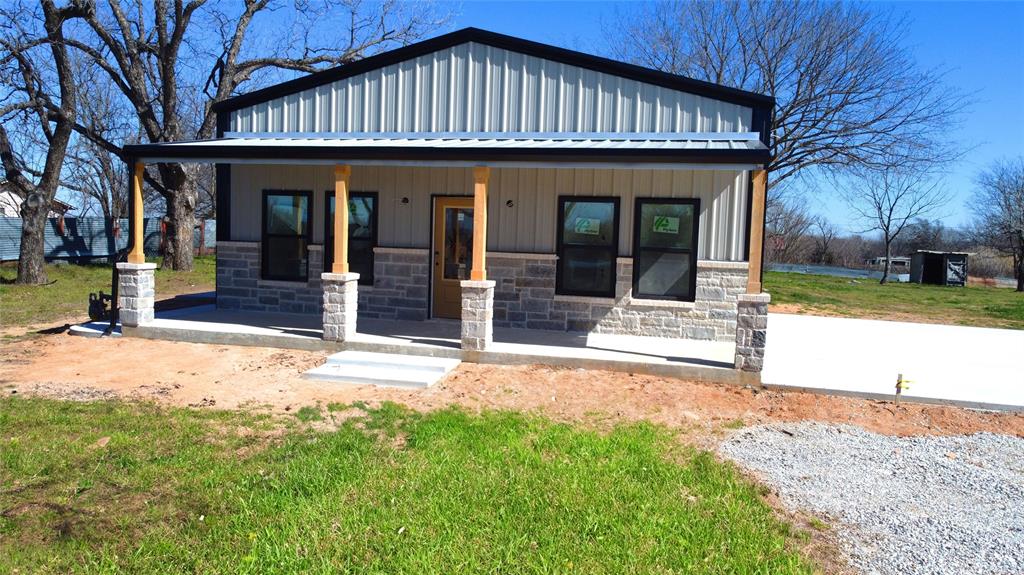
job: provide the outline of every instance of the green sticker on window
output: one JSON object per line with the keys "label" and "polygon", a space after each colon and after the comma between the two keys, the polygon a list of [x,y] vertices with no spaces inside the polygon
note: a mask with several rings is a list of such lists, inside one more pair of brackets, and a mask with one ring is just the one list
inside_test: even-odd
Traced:
{"label": "green sticker on window", "polygon": [[678,234],[680,218],[676,217],[660,216],[655,216],[652,226],[652,232],[670,234]]}
{"label": "green sticker on window", "polygon": [[600,235],[600,219],[596,218],[576,218],[574,228],[575,233],[587,235]]}

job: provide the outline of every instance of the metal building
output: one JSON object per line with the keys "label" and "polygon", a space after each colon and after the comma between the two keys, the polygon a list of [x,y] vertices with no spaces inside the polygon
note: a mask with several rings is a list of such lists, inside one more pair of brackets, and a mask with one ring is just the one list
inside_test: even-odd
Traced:
{"label": "metal building", "polygon": [[968,253],[920,250],[911,255],[910,281],[914,283],[962,287],[967,286],[968,270]]}
{"label": "metal building", "polygon": [[477,29],[465,29],[218,103],[218,138],[205,141],[129,146],[137,168],[152,162],[203,162],[217,164],[218,308],[239,310],[322,314],[324,339],[343,342],[356,332],[356,317],[399,321],[461,318],[465,347],[485,349],[493,326],[743,342],[736,353],[750,355],[744,369],[759,370],[764,338],[763,317],[744,322],[741,302],[749,299],[755,314],[762,312],[761,263],[769,122],[773,98]]}

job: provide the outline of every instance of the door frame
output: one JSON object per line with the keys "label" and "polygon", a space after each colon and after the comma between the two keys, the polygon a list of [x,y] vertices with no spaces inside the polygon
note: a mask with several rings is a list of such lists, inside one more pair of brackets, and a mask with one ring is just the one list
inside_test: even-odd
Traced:
{"label": "door frame", "polygon": [[437,200],[451,198],[466,198],[472,200],[475,196],[468,194],[432,193],[430,196],[430,208],[428,211],[429,223],[428,227],[429,231],[428,270],[428,279],[427,315],[428,319],[450,319],[448,318],[435,318],[434,313],[434,271],[435,231],[434,227],[435,221]]}

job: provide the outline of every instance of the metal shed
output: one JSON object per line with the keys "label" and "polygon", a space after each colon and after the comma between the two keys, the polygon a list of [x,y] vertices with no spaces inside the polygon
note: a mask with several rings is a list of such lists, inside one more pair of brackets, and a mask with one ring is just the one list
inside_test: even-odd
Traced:
{"label": "metal shed", "polygon": [[962,287],[967,284],[968,268],[968,253],[962,252],[950,252],[919,250],[912,255],[910,281],[914,283]]}

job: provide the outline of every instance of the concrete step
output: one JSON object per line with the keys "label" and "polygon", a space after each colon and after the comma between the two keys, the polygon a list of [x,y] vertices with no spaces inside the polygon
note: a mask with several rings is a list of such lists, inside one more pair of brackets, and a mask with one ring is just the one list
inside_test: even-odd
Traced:
{"label": "concrete step", "polygon": [[446,373],[458,365],[459,360],[449,358],[388,353],[349,350],[329,355],[325,365],[339,365],[392,368],[400,365],[403,369],[433,372]]}
{"label": "concrete step", "polygon": [[461,362],[456,359],[356,351],[344,351],[329,356],[325,364],[312,369],[303,374],[303,378],[325,381],[344,383],[413,388],[424,388],[434,384]]}

